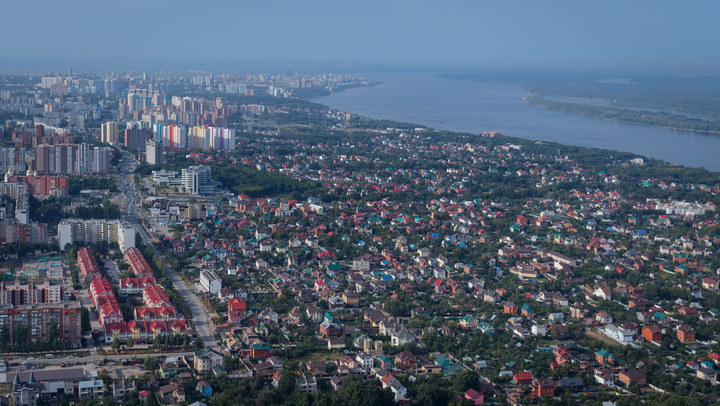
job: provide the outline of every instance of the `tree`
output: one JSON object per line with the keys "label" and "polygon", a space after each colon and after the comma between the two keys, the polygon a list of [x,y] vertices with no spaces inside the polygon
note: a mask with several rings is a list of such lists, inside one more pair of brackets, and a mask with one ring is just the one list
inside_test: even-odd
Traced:
{"label": "tree", "polygon": [[281,373],[281,377],[279,382],[277,388],[280,393],[287,395],[291,393],[295,389],[295,384],[296,372],[289,369],[283,369]]}
{"label": "tree", "polygon": [[463,370],[454,375],[452,379],[453,383],[453,388],[456,393],[463,393],[470,389],[477,389],[479,386],[479,382],[477,373],[473,371]]}
{"label": "tree", "polygon": [[111,345],[111,348],[117,351],[120,347],[120,342],[118,337],[116,335],[116,338],[115,336]]}
{"label": "tree", "polygon": [[144,360],[143,365],[147,371],[154,371],[158,369],[160,364],[160,361],[156,358],[150,357],[152,356],[147,356]]}
{"label": "tree", "polygon": [[81,328],[83,332],[91,330],[91,325],[89,315],[89,311],[86,307],[82,307],[81,310]]}

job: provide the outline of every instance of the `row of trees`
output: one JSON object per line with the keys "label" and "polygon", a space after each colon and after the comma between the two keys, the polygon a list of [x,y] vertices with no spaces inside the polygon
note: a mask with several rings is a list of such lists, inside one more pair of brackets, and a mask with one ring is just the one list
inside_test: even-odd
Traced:
{"label": "row of trees", "polygon": [[27,324],[16,324],[12,334],[11,333],[8,325],[3,325],[0,329],[0,351],[5,352],[38,352],[70,349],[70,344],[62,339],[57,322],[52,321],[48,327],[48,337],[46,341],[31,342],[30,337],[30,332]]}
{"label": "row of trees", "polygon": [[111,192],[116,192],[119,190],[117,186],[115,178],[109,176],[105,177],[100,177],[80,176],[70,175],[68,178],[68,191],[70,195],[76,195],[80,193],[80,191],[86,189],[103,190],[107,189]]}

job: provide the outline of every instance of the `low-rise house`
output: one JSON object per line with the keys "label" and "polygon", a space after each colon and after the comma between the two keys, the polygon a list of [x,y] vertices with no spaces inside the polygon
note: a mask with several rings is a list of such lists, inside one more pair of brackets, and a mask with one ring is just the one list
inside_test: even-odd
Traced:
{"label": "low-rise house", "polygon": [[113,381],[113,398],[117,399],[121,399],[124,395],[128,393],[132,393],[136,391],[135,383],[133,379],[122,379]]}
{"label": "low-rise house", "polygon": [[335,339],[330,339],[326,340],[328,344],[328,349],[332,350],[333,349],[340,349],[345,348],[345,340],[341,338],[337,338]]}
{"label": "low-rise house", "polygon": [[596,382],[602,385],[610,387],[615,386],[615,373],[611,369],[603,368],[598,368],[594,370],[594,377]]}
{"label": "low-rise house", "polygon": [[211,397],[213,393],[212,387],[206,382],[206,381],[202,380],[197,383],[195,390],[199,393],[204,397]]}
{"label": "low-rise house", "polygon": [[606,335],[612,339],[622,344],[627,344],[633,342],[635,333],[634,331],[610,324],[600,330]]}
{"label": "low-rise house", "polygon": [[407,389],[391,374],[387,374],[381,378],[381,380],[383,389],[390,388],[394,396],[394,401],[397,402],[404,400],[407,393]]}
{"label": "low-rise house", "polygon": [[646,385],[646,378],[644,374],[635,368],[629,369],[621,369],[618,373],[618,380],[627,386],[634,384],[641,385]]}
{"label": "low-rise house", "polygon": [[662,340],[662,334],[659,327],[656,325],[652,325],[643,327],[642,332],[642,337],[646,340],[652,342],[660,343]]}
{"label": "low-rise house", "polygon": [[317,391],[317,379],[313,376],[308,376],[304,374],[298,374],[298,375],[295,381],[295,386],[297,391],[304,392],[313,392]]}
{"label": "low-rise house", "polygon": [[194,353],[194,357],[193,364],[195,370],[201,373],[207,373],[211,371],[214,367],[220,365],[224,365],[224,356],[217,352],[211,349],[202,349]]}
{"label": "low-rise house", "polygon": [[176,405],[185,403],[185,393],[184,388],[182,384],[178,382],[172,382],[168,384],[160,387],[158,393],[159,399],[162,404]]}
{"label": "low-rise house", "polygon": [[356,359],[359,367],[363,369],[364,371],[368,371],[372,369],[374,365],[374,361],[372,357],[368,354],[363,352],[361,352],[356,355]]}
{"label": "low-rise house", "polygon": [[693,343],[696,341],[695,332],[690,326],[684,325],[680,325],[677,330],[677,336],[678,340],[682,343]]}
{"label": "low-rise house", "polygon": [[600,350],[595,352],[595,358],[598,363],[602,365],[614,365],[615,361],[614,355],[611,353],[605,350]]}
{"label": "low-rise house", "polygon": [[482,392],[479,392],[473,389],[470,389],[464,393],[464,399],[468,400],[474,403],[473,404],[473,405],[478,406],[483,405],[484,401],[484,397]]}
{"label": "low-rise house", "polygon": [[403,326],[399,331],[393,332],[391,335],[391,344],[394,346],[402,346],[408,344],[415,343],[415,336],[411,333]]}
{"label": "low-rise house", "polygon": [[696,377],[700,379],[706,380],[713,384],[717,383],[717,373],[715,370],[708,368],[704,367],[700,367],[696,372]]}
{"label": "low-rise house", "polygon": [[554,396],[556,387],[555,383],[552,379],[548,378],[537,378],[532,381],[532,397],[543,397]]}
{"label": "low-rise house", "polygon": [[171,363],[164,363],[160,365],[159,370],[160,376],[164,379],[172,378],[178,375],[179,371],[177,366],[175,364]]}
{"label": "low-rise house", "polygon": [[104,382],[101,380],[97,380],[93,379],[93,380],[80,381],[78,384],[78,394],[81,399],[102,399],[104,396]]}
{"label": "low-rise house", "polygon": [[512,379],[515,384],[522,385],[530,385],[533,381],[533,375],[531,371],[522,371],[514,374]]}

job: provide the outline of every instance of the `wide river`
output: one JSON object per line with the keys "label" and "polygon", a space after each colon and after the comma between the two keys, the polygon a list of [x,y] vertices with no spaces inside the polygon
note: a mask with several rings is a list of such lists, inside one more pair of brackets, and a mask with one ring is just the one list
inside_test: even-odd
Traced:
{"label": "wide river", "polygon": [[522,138],[557,142],[562,144],[592,147],[631,152],[691,167],[704,167],[713,171],[720,171],[720,135],[701,134],[646,126],[623,124],[553,111],[529,105],[522,99],[529,94],[524,92],[520,83],[467,81],[444,79],[429,73],[390,73],[363,75],[367,79],[383,82],[375,87],[355,89],[318,98],[314,101],[339,109],[371,118],[415,123],[434,128],[471,133],[480,133],[484,131],[498,131],[505,135]]}

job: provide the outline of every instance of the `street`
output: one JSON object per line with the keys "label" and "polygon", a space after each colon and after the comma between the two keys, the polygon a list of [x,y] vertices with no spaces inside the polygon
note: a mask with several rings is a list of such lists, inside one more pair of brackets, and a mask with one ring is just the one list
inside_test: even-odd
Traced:
{"label": "street", "polygon": [[166,269],[175,289],[184,298],[192,313],[191,323],[197,335],[203,342],[206,348],[208,347],[220,352],[221,348],[214,337],[212,324],[210,316],[207,310],[200,299],[174,271],[154,245],[150,236],[138,219],[138,210],[141,210],[141,201],[142,197],[135,184],[127,179],[130,172],[130,162],[133,158],[128,154],[124,154],[123,158],[121,175],[119,177],[120,186],[124,195],[128,200],[127,208],[124,214],[126,220],[130,222],[139,234],[144,244],[148,246],[152,246],[155,253],[161,260]]}

